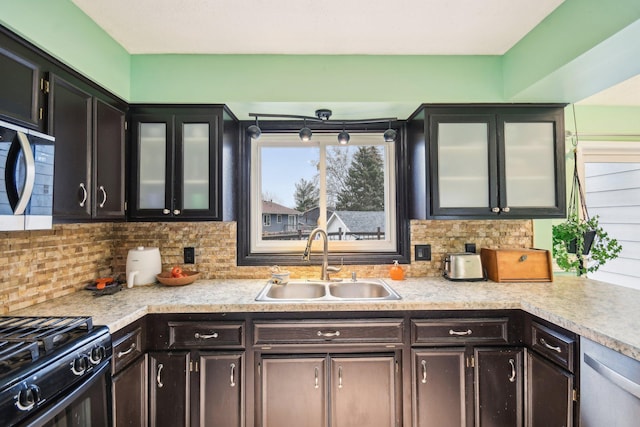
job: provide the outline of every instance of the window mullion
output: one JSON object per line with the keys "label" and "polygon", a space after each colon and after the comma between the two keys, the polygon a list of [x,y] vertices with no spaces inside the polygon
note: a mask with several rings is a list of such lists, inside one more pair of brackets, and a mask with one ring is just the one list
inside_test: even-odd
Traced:
{"label": "window mullion", "polygon": [[326,217],[327,209],[326,167],[326,144],[320,142],[319,149],[319,187],[320,191],[319,198],[319,213],[318,226],[326,229],[327,222],[328,218]]}

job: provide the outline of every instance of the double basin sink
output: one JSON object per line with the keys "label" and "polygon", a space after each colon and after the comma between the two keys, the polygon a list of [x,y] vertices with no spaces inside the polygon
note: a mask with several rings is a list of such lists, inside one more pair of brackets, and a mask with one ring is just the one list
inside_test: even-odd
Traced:
{"label": "double basin sink", "polygon": [[315,281],[311,280],[290,281],[286,284],[281,284],[269,282],[256,297],[256,301],[279,301],[283,302],[294,301],[356,301],[397,300],[401,299],[400,295],[382,280],[374,279],[359,280],[348,280],[336,282]]}

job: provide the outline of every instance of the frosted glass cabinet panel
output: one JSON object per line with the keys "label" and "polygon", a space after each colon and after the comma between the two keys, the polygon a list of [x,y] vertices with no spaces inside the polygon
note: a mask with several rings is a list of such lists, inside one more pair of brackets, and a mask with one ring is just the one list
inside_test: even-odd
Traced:
{"label": "frosted glass cabinet panel", "polygon": [[438,123],[438,178],[440,207],[444,208],[457,207],[486,207],[489,199],[488,140],[488,127],[486,123]]}
{"label": "frosted glass cabinet panel", "polygon": [[183,126],[183,209],[207,209],[209,205],[209,123],[185,123]]}
{"label": "frosted glass cabinet panel", "polygon": [[520,207],[553,207],[556,203],[554,160],[554,132],[553,123],[514,123],[506,122],[504,128],[505,164],[506,186],[506,205],[511,208]]}
{"label": "frosted glass cabinet panel", "polygon": [[208,106],[143,106],[132,107],[131,122],[133,148],[131,154],[133,167],[130,191],[130,204],[129,217],[133,219],[176,220],[220,220],[222,200],[221,172],[224,123],[222,107]]}
{"label": "frosted glass cabinet panel", "polygon": [[140,137],[139,142],[140,157],[139,166],[139,182],[140,194],[138,203],[139,209],[163,209],[166,205],[165,197],[166,177],[167,131],[167,125],[164,123],[140,123],[139,126]]}
{"label": "frosted glass cabinet panel", "polygon": [[[411,179],[418,182],[410,185],[412,218],[419,219],[441,218],[508,219],[561,218],[566,216],[566,198],[564,135],[564,104],[480,104],[474,105],[426,104],[408,120],[407,151],[416,158],[410,158]],[[424,166],[420,163],[425,153],[427,158]],[[420,183],[421,178],[426,181],[426,185]]]}

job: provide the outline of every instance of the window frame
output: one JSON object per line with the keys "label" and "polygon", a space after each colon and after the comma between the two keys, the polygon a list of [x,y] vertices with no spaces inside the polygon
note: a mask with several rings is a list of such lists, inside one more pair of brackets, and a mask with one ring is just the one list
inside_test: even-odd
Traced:
{"label": "window frame", "polygon": [[[395,169],[395,226],[396,238],[395,247],[383,252],[373,251],[351,252],[347,250],[330,251],[329,256],[333,263],[355,264],[390,264],[395,260],[405,264],[410,262],[410,250],[407,181],[407,161],[404,122],[392,122],[390,126],[397,131],[398,135],[394,145],[395,156],[393,160]],[[252,184],[251,175],[252,171],[251,158],[253,146],[251,138],[246,134],[246,128],[256,122],[246,121],[240,124],[241,137],[240,156],[240,194],[238,200],[238,240],[237,265],[241,266],[274,265],[308,265],[308,262],[302,261],[301,253],[251,252],[251,206],[253,202],[251,191]],[[346,125],[330,123],[307,124],[315,134],[339,132],[344,128],[351,133],[382,133],[389,128],[390,123],[380,123],[364,125]],[[259,121],[263,135],[271,133],[290,133],[296,136],[301,126],[299,122],[281,121]],[[320,264],[321,257],[311,256],[311,264]]]}

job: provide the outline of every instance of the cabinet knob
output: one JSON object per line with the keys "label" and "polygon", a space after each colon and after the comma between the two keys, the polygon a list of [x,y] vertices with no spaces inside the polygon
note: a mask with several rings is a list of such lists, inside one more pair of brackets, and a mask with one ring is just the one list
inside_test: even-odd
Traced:
{"label": "cabinet knob", "polygon": [[502,213],[503,212],[507,213],[510,212],[510,208],[508,207],[503,207],[502,209]]}
{"label": "cabinet knob", "polygon": [[174,215],[180,215],[181,211],[179,209],[175,209],[173,212]]}
{"label": "cabinet knob", "polygon": [[499,213],[500,212],[500,208],[498,207],[493,207],[492,209],[491,207],[491,212],[495,213]]}
{"label": "cabinet knob", "polygon": [[166,215],[170,214],[170,210],[168,209],[163,209],[162,213]]}

